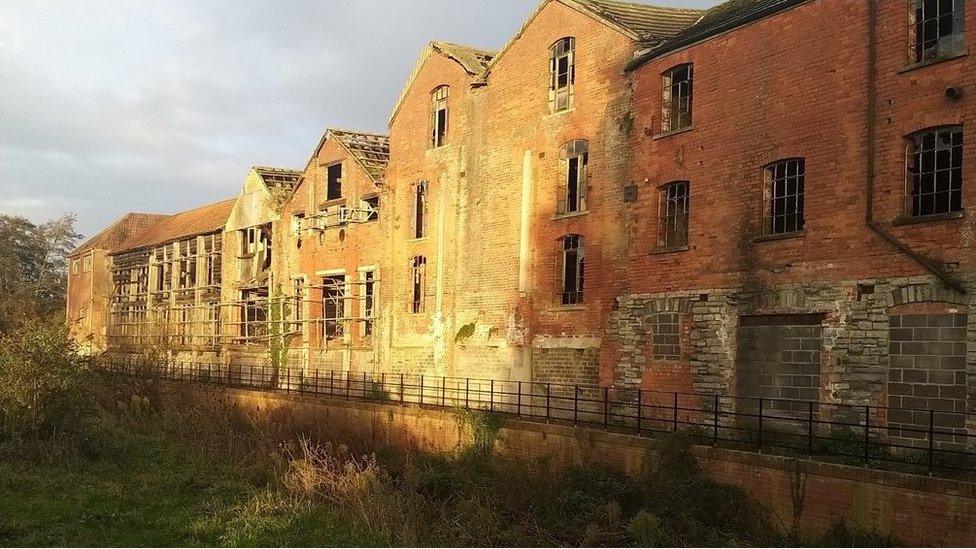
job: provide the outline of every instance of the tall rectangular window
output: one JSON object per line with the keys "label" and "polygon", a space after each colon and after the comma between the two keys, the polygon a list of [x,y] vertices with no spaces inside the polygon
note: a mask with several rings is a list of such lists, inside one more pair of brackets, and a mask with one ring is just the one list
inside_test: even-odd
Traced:
{"label": "tall rectangular window", "polygon": [[301,333],[303,329],[304,312],[306,296],[305,291],[305,278],[295,278],[292,280],[293,288],[293,308],[292,317],[294,321],[295,327],[294,331]]}
{"label": "tall rectangular window", "polygon": [[364,317],[363,326],[363,336],[370,336],[373,331],[374,303],[375,287],[375,278],[374,271],[369,270],[361,272],[362,282],[362,316]]}
{"label": "tall rectangular window", "polygon": [[196,286],[197,255],[197,244],[195,238],[190,240],[185,240],[180,242],[179,275],[179,288],[184,289],[192,288]]}
{"label": "tall rectangular window", "polygon": [[335,339],[343,336],[343,330],[345,311],[345,275],[334,275],[323,277],[322,301],[324,322],[323,327],[323,339]]}
{"label": "tall rectangular window", "polygon": [[907,156],[907,212],[916,217],[951,213],[962,211],[962,126],[948,126],[921,131],[909,137]]}
{"label": "tall rectangular window", "polygon": [[583,237],[576,234],[570,234],[559,239],[556,260],[557,303],[568,305],[582,303],[584,282],[585,256],[583,245]]}
{"label": "tall rectangular window", "polygon": [[805,224],[804,213],[804,189],[805,167],[804,158],[781,160],[770,165],[765,168],[765,189],[766,199],[765,232],[769,235],[783,234],[802,230]]}
{"label": "tall rectangular window", "polygon": [[221,282],[221,261],[222,239],[221,234],[205,236],[204,244],[206,256],[206,265],[207,287],[219,286]]}
{"label": "tall rectangular window", "polygon": [[268,289],[264,287],[241,290],[241,315],[240,336],[247,342],[265,337],[267,333],[267,311]]}
{"label": "tall rectangular window", "polygon": [[550,112],[557,112],[571,108],[575,77],[575,62],[574,58],[575,40],[571,37],[565,37],[555,42],[550,49],[550,77],[549,96]]}
{"label": "tall rectangular window", "polygon": [[660,190],[659,214],[660,226],[658,240],[658,246],[662,248],[668,248],[684,246],[688,245],[689,207],[689,183],[685,181],[676,181],[663,186]]}
{"label": "tall rectangular window", "polygon": [[446,141],[446,134],[448,127],[448,106],[449,86],[443,85],[435,89],[431,95],[431,139],[430,146],[435,148],[444,145]]}
{"label": "tall rectangular window", "polygon": [[564,181],[559,192],[560,198],[557,208],[557,214],[581,212],[586,210],[586,194],[588,178],[588,142],[584,140],[575,140],[569,142],[561,149],[560,154],[565,170]]}
{"label": "tall rectangular window", "polygon": [[965,53],[964,22],[965,0],[909,0],[909,33],[910,39],[909,62],[918,63]]}
{"label": "tall rectangular window", "polygon": [[424,256],[416,256],[411,259],[411,273],[412,277],[411,288],[411,299],[410,312],[415,313],[423,313],[425,309],[425,302],[424,298],[425,290],[425,281],[426,259]]}
{"label": "tall rectangular window", "polygon": [[327,166],[327,191],[326,200],[332,200],[342,198],[342,163],[337,163]]}
{"label": "tall rectangular window", "polygon": [[427,187],[426,181],[419,181],[415,186],[415,192],[413,224],[413,238],[423,238],[426,234]]}
{"label": "tall rectangular window", "polygon": [[693,65],[689,63],[677,66],[663,73],[662,132],[670,132],[690,127],[692,123],[693,75]]}

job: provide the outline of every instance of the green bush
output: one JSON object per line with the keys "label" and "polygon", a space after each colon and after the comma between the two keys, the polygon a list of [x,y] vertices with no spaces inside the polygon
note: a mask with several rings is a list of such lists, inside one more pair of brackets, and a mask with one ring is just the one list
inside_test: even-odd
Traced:
{"label": "green bush", "polygon": [[32,321],[23,324],[17,330],[0,335],[0,439],[35,439],[49,438],[60,433],[77,433],[95,412],[90,393],[90,372],[85,361],[78,355],[65,327],[61,323]]}

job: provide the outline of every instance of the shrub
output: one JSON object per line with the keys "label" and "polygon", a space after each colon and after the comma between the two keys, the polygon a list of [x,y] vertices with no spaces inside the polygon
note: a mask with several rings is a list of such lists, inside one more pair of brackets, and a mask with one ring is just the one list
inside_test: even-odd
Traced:
{"label": "shrub", "polygon": [[65,327],[59,323],[32,321],[24,324],[17,330],[0,336],[0,436],[7,438],[47,438],[60,432],[77,432],[95,413],[90,390],[90,372],[85,361],[78,355]]}

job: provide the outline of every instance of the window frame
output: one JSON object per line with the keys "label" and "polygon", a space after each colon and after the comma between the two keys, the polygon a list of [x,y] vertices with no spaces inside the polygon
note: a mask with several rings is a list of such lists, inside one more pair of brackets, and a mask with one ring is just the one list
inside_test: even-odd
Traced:
{"label": "window frame", "polygon": [[[963,201],[964,195],[963,191],[964,141],[963,124],[949,124],[929,127],[913,132],[905,137],[905,188],[904,217],[913,220],[924,220],[959,214],[964,211]],[[933,210],[940,194],[948,194],[948,207],[943,211],[934,211],[930,213],[917,213],[916,204],[921,209],[921,198],[916,202],[916,187],[915,174],[912,169],[914,157],[919,156],[930,150],[933,154],[932,162],[933,170],[927,174],[932,176],[931,187],[933,191],[920,195],[933,195]],[[949,188],[945,191],[937,191],[939,173],[948,172]],[[928,151],[919,149],[920,142],[927,135],[933,135],[933,148]],[[948,149],[948,168],[939,168],[938,152]],[[950,141],[949,146],[941,149],[937,146],[940,133],[949,133]],[[924,162],[920,157],[915,166],[922,166]],[[958,204],[953,208],[953,193]],[[957,188],[951,187],[958,180]],[[954,142],[958,134],[958,145]],[[954,156],[958,151],[958,159]]]}
{"label": "window frame", "polygon": [[[693,123],[694,65],[691,61],[675,65],[662,73],[662,104],[661,133],[671,133],[691,128]],[[685,69],[686,80],[675,81],[675,72]],[[687,106],[683,112],[681,107],[682,100],[686,100]],[[675,101],[677,102],[677,117],[674,111]]]}
{"label": "window frame", "polygon": [[[444,146],[447,142],[449,123],[449,108],[450,86],[444,84],[438,86],[431,91],[431,129],[429,145],[430,148],[438,148]],[[443,112],[443,119],[439,116]]]}
{"label": "window frame", "polygon": [[[570,215],[583,213],[587,211],[587,194],[589,177],[588,166],[588,141],[584,139],[578,139],[567,142],[560,150],[560,161],[561,165],[560,178],[560,187],[557,192],[558,199],[556,209],[556,215]],[[572,176],[575,172],[575,182]],[[576,200],[571,200],[574,196]]]}
{"label": "window frame", "polygon": [[361,295],[362,300],[361,305],[361,313],[363,321],[361,336],[365,338],[372,336],[374,331],[373,323],[375,312],[377,283],[376,272],[377,270],[375,266],[359,267],[359,276],[362,290]]}
{"label": "window frame", "polygon": [[[767,164],[763,167],[763,180],[764,184],[763,197],[763,236],[776,237],[800,233],[805,230],[806,225],[805,198],[805,157],[791,157],[780,159]],[[788,206],[790,197],[794,198],[794,211],[780,214],[776,214],[776,204],[779,199]],[[789,193],[790,177],[798,179],[794,193]],[[790,163],[797,163],[797,173],[790,175],[789,170]],[[783,177],[777,177],[776,168],[782,165],[785,171]],[[783,182],[784,194],[779,196],[777,192],[779,180]],[[776,218],[783,218],[783,230],[777,230]],[[793,229],[787,229],[791,215],[793,220]]]}
{"label": "window frame", "polygon": [[[657,249],[675,249],[684,248],[689,245],[690,219],[690,180],[674,180],[658,187],[658,226]],[[679,189],[683,190],[683,194],[676,193]],[[681,229],[678,222],[683,219]]]}
{"label": "window frame", "polygon": [[426,274],[427,258],[422,255],[414,255],[410,261],[411,283],[411,298],[408,309],[408,312],[412,314],[423,314],[426,310]]}
{"label": "window frame", "polygon": [[[325,198],[327,202],[341,199],[343,194],[343,163],[340,161],[331,163],[325,166],[325,180],[326,194]],[[338,176],[333,180],[331,171],[338,169]],[[334,189],[336,192],[332,193]]]}
{"label": "window frame", "polygon": [[[346,273],[325,274],[321,276],[322,284],[321,293],[322,321],[322,330],[321,334],[323,341],[330,341],[343,338],[346,332],[344,323],[347,315],[346,310],[346,304],[348,292],[348,283]],[[328,315],[328,303],[335,306],[334,316]],[[330,285],[330,280],[336,283]]]}
{"label": "window frame", "polygon": [[[907,31],[908,45],[906,49],[909,65],[921,65],[957,56],[966,53],[965,30],[965,0],[907,0]],[[948,1],[952,2],[952,10],[944,14],[935,13],[926,17],[924,13],[926,5],[937,5],[936,10]],[[941,23],[942,18],[948,18],[951,28],[948,33],[942,34]],[[926,28],[926,24],[934,21],[934,28]],[[926,36],[929,31],[934,31],[934,38]],[[922,20],[918,21],[921,13]]]}
{"label": "window frame", "polygon": [[[585,272],[585,239],[581,234],[571,233],[558,237],[556,241],[555,276],[555,297],[557,306],[566,307],[571,307],[584,304]],[[572,264],[573,269],[569,270]]]}
{"label": "window frame", "polygon": [[428,202],[427,204],[428,192],[428,182],[425,180],[420,180],[415,183],[413,206],[412,239],[421,239],[427,237]]}
{"label": "window frame", "polygon": [[[549,47],[549,94],[548,101],[550,113],[557,113],[572,109],[575,87],[575,37],[567,36],[557,40]],[[562,74],[559,70],[560,61],[566,59],[565,85],[560,85],[559,81]]]}

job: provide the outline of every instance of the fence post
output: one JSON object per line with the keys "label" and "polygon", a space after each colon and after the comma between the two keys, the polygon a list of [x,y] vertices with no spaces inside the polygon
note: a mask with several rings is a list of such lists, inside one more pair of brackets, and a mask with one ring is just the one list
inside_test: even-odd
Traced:
{"label": "fence post", "polygon": [[419,402],[420,406],[423,406],[424,392],[424,377],[422,373],[420,376],[420,385]]}
{"label": "fence post", "polygon": [[348,400],[350,399],[351,385],[351,372],[346,370],[345,389],[345,399]]}
{"label": "fence post", "polygon": [[637,409],[637,434],[640,435],[641,431],[642,409],[642,389],[638,388]]}
{"label": "fence post", "polygon": [[763,442],[764,404],[764,400],[761,396],[759,399],[759,408],[758,431],[758,441],[759,451],[761,452],[763,448]]}
{"label": "fence post", "polygon": [[494,380],[493,377],[490,381],[490,411],[494,413]]}
{"label": "fence post", "polygon": [[547,381],[546,386],[546,415],[547,423],[550,418],[550,405],[551,383]]}
{"label": "fence post", "polygon": [[521,417],[521,408],[522,386],[522,381],[520,380],[518,381],[517,390],[518,394],[517,395],[517,415]]}
{"label": "fence post", "polygon": [[469,409],[469,386],[470,378],[465,378],[465,409]]}
{"label": "fence post", "polygon": [[320,387],[319,384],[319,371],[317,367],[314,371],[315,372],[314,377],[314,387],[315,385],[314,393],[318,395]]}
{"label": "fence post", "polygon": [[330,396],[334,396],[334,370],[330,370]]}
{"label": "fence post", "polygon": [[441,407],[445,407],[446,399],[446,376],[442,376],[441,391]]}
{"label": "fence post", "polygon": [[404,391],[404,374],[400,372],[399,379],[399,384],[400,402],[403,403],[405,398]]}
{"label": "fence post", "polygon": [[385,372],[381,372],[381,381],[380,379],[381,387],[381,393],[386,394]]}
{"label": "fence post", "polygon": [[714,397],[714,410],[713,441],[713,446],[717,445],[718,439],[719,412],[719,396],[717,393]]}
{"label": "fence post", "polygon": [[813,451],[813,414],[814,402],[809,400],[808,405],[808,425],[807,442],[807,446],[808,454],[812,455]]}
{"label": "fence post", "polygon": [[928,471],[931,476],[933,471],[934,461],[934,433],[933,429],[934,425],[934,410],[930,409],[929,412],[928,441]]}
{"label": "fence post", "polygon": [[864,457],[865,465],[868,465],[870,462],[870,442],[869,438],[870,418],[870,404],[865,407],[865,417],[864,440]]}
{"label": "fence post", "polygon": [[367,374],[364,370],[363,375],[363,381],[362,392],[363,400],[367,400],[367,392],[366,388],[367,384]]}
{"label": "fence post", "polygon": [[578,385],[574,385],[574,424],[578,424],[578,389],[579,389]]}
{"label": "fence post", "polygon": [[603,425],[604,429],[607,429],[609,420],[609,387],[604,387],[604,408],[603,419],[604,417]]}

